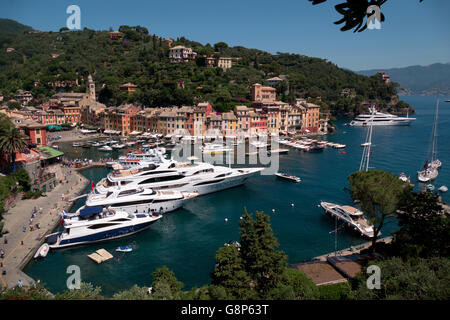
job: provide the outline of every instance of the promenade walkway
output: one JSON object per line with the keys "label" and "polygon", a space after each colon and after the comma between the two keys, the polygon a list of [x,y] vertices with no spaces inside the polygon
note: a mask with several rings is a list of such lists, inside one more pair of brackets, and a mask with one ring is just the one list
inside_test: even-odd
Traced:
{"label": "promenade walkway", "polygon": [[[19,200],[15,207],[11,208],[4,216],[4,230],[8,231],[0,240],[0,248],[4,250],[4,258],[0,260],[0,285],[3,287],[14,287],[20,279],[24,285],[30,285],[34,283],[33,279],[24,274],[21,270],[34,255],[36,251],[45,239],[45,235],[51,233],[60,220],[60,214],[64,209],[69,211],[71,204],[68,200],[77,196],[85,189],[89,182],[85,177],[72,168],[65,167],[59,164],[50,167],[50,171],[55,172],[58,183],[56,187],[44,197],[36,199]],[[30,231],[30,221],[34,207],[38,210],[31,223],[34,228]],[[39,223],[39,229],[35,226]],[[8,242],[5,244],[5,236]],[[6,275],[2,273],[6,271]]]}

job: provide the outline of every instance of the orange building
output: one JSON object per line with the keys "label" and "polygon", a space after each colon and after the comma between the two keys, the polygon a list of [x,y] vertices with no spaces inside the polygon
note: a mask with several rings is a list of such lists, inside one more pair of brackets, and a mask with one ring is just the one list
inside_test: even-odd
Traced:
{"label": "orange building", "polygon": [[310,103],[303,103],[302,105],[306,110],[305,114],[304,114],[302,126],[302,131],[303,131],[307,130],[311,132],[315,132],[319,129],[320,107],[320,106]]}
{"label": "orange building", "polygon": [[257,83],[252,86],[251,92],[252,100],[252,101],[261,102],[274,102],[276,99],[276,89],[271,87],[263,86],[261,84]]}
{"label": "orange building", "polygon": [[74,123],[78,124],[81,123],[81,110],[80,106],[74,105],[67,105],[60,108],[63,111],[64,115],[66,124],[67,123],[73,124]]}
{"label": "orange building", "polygon": [[127,83],[122,85],[118,88],[123,91],[127,91],[128,94],[130,94],[135,92],[137,88],[137,85],[135,85],[131,83]]}
{"label": "orange building", "polygon": [[111,108],[106,108],[104,116],[105,121],[104,123],[105,131],[108,130],[120,131],[122,136],[129,135],[132,131],[131,120],[132,116],[141,110],[141,108],[135,105],[127,104],[128,105],[123,105],[119,107]]}

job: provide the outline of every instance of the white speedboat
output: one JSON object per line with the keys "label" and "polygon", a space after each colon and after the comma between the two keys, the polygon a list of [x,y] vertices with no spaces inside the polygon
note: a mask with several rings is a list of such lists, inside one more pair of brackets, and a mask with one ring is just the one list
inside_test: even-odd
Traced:
{"label": "white speedboat", "polygon": [[295,182],[301,182],[301,180],[300,178],[293,175],[291,175],[287,173],[275,173],[276,176],[280,178]]}
{"label": "white speedboat", "polygon": [[119,144],[117,143],[110,146],[114,149],[121,149],[125,147],[125,144]]}
{"label": "white speedboat", "polygon": [[191,161],[186,163],[165,160],[164,162],[145,167],[146,166],[135,167],[127,170],[115,169],[99,182],[95,188],[95,192],[99,194],[104,194],[118,190],[142,188],[150,188],[154,190],[169,190],[187,192],[194,192],[202,195],[238,186],[244,184],[248,178],[263,170],[265,168],[232,168],[220,166],[215,166],[208,163]]}
{"label": "white speedboat", "polygon": [[374,229],[373,225],[370,225],[367,219],[364,217],[363,212],[356,208],[349,206],[341,206],[336,204],[325,202],[321,202],[320,205],[325,211],[327,213],[329,213],[333,216],[347,223],[362,235],[370,238],[374,237]]}
{"label": "white speedboat", "polygon": [[440,192],[447,192],[448,191],[448,187],[444,185],[442,186],[438,189]]}
{"label": "white speedboat", "polygon": [[220,153],[224,153],[232,151],[232,149],[224,146],[221,144],[212,143],[210,144],[205,144],[201,149],[203,154],[204,153],[213,154]]}
{"label": "white speedboat", "polygon": [[75,214],[63,216],[64,225],[64,231],[51,234],[47,238],[47,242],[50,248],[54,249],[109,240],[123,237],[143,230],[162,217],[162,215],[156,214],[141,213],[137,214],[128,213],[124,211],[105,209],[100,206],[98,207],[88,207],[80,210]]}
{"label": "white speedboat", "polygon": [[81,147],[82,144],[78,142],[73,142],[72,145],[74,147]]}
{"label": "white speedboat", "polygon": [[113,148],[107,145],[105,145],[101,147],[97,150],[102,151],[112,151],[113,149]]}
{"label": "white speedboat", "polygon": [[117,189],[104,194],[91,193],[87,195],[86,204],[75,213],[79,214],[82,210],[87,208],[100,206],[120,210],[129,213],[156,213],[161,214],[173,211],[181,207],[187,200],[198,196],[198,193],[190,192],[168,191],[158,191],[150,189],[145,189],[141,187],[136,189],[126,188],[128,189]]}
{"label": "white speedboat", "polygon": [[372,126],[402,126],[409,125],[412,121],[416,120],[415,118],[405,117],[401,117],[389,114],[390,113],[384,113],[376,111],[373,105],[369,110],[369,114],[360,114],[353,120],[348,124],[351,126],[360,126],[364,127],[369,125],[370,121],[373,121]]}

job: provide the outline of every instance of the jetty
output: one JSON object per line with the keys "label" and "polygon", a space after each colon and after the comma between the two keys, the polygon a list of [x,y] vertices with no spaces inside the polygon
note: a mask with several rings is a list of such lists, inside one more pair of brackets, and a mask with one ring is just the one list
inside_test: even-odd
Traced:
{"label": "jetty", "polygon": [[[63,210],[70,211],[73,202],[66,200],[82,193],[89,184],[89,180],[76,171],[71,168],[63,166],[59,163],[47,168],[55,172],[57,181],[63,180],[63,183],[58,183],[54,189],[38,199],[18,200],[15,206],[9,210],[4,216],[4,229],[5,233],[2,237],[7,237],[7,244],[1,239],[2,243],[2,247],[5,252],[5,257],[1,260],[0,286],[10,288],[16,286],[20,279],[24,286],[34,285],[34,279],[26,275],[22,270],[28,263],[33,258],[34,254],[45,241],[45,236],[51,233],[58,224],[60,220],[60,214]],[[35,217],[32,222],[33,228],[30,228],[30,217],[34,207],[38,210]],[[64,176],[68,178],[64,182]]]}

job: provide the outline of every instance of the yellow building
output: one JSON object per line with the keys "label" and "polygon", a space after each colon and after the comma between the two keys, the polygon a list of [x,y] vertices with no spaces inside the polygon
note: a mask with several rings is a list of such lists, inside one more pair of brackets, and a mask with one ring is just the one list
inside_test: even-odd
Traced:
{"label": "yellow building", "polygon": [[231,68],[232,66],[232,58],[224,57],[219,57],[217,61],[217,66],[225,70]]}

